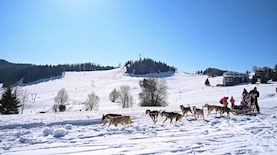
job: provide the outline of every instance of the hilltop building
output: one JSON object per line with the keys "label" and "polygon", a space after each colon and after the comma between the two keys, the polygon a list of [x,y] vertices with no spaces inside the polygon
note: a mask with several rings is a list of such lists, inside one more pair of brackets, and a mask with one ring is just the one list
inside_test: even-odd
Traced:
{"label": "hilltop building", "polygon": [[223,75],[223,85],[226,86],[231,86],[242,83],[250,81],[249,80],[249,75],[247,74],[235,72],[225,72]]}

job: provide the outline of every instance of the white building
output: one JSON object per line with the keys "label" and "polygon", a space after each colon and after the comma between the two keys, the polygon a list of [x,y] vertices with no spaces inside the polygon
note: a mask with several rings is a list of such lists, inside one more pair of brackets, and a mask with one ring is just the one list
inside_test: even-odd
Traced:
{"label": "white building", "polygon": [[236,72],[225,72],[223,75],[223,85],[226,86],[230,86],[246,82],[250,81],[249,80],[249,76],[250,75]]}

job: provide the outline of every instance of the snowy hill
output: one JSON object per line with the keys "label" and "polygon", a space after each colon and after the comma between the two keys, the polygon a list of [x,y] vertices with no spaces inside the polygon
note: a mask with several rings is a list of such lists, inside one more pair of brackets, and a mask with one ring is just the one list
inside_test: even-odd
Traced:
{"label": "snowy hill", "polygon": [[[210,78],[211,88],[204,85],[207,76],[177,72],[171,76],[159,75],[150,75],[156,77],[162,77],[167,81],[168,87],[168,107],[154,108],[143,108],[138,106],[128,109],[122,109],[118,103],[111,103],[109,100],[109,94],[114,88],[118,88],[123,85],[129,85],[136,104],[139,102],[138,98],[138,94],[141,90],[138,83],[144,78],[126,75],[124,68],[118,68],[113,70],[88,72],[65,72],[63,78],[27,86],[21,88],[30,91],[30,99],[27,103],[23,115],[0,116],[0,154],[120,154],[277,154],[277,95],[275,91],[277,87],[277,83],[250,85],[252,84],[229,87],[212,87],[222,82],[222,77]],[[235,116],[231,114],[230,118],[225,117],[219,118],[214,115],[206,116],[205,121],[201,119],[197,120],[193,120],[191,115],[187,118],[183,118],[182,123],[170,124],[169,122],[161,123],[165,119],[159,116],[157,124],[153,124],[149,116],[145,115],[145,109],[152,109],[181,112],[179,106],[188,104],[195,105],[200,108],[206,103],[219,105],[218,101],[223,96],[234,96],[237,105],[240,103],[243,88],[250,90],[256,85],[260,93],[259,102],[262,114],[255,116]],[[105,113],[118,113],[130,115],[134,122],[133,124],[125,126],[113,127],[102,126],[100,119]],[[70,102],[68,103],[69,111],[62,113],[55,113],[51,112],[44,114],[39,114],[38,111],[50,111],[57,93],[61,88],[65,88],[69,92]],[[100,106],[98,110],[92,111],[79,111],[84,109],[82,104],[92,90],[100,97]]]}

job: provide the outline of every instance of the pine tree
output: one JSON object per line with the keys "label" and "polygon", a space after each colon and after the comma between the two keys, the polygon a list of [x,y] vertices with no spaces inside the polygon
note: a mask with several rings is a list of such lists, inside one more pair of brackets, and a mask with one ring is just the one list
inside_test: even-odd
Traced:
{"label": "pine tree", "polygon": [[266,73],[263,73],[262,76],[261,74],[260,83],[264,84],[267,83],[268,79],[267,81]]}
{"label": "pine tree", "polygon": [[267,69],[265,74],[265,78],[267,81],[272,79],[273,73],[272,69]]}
{"label": "pine tree", "polygon": [[8,87],[5,92],[4,92],[0,101],[0,113],[3,114],[17,114],[19,113],[19,109],[18,109],[20,106],[20,102],[18,98],[17,97],[16,93],[17,92],[13,93],[11,88],[9,87]]}
{"label": "pine tree", "polygon": [[272,81],[277,81],[277,72],[276,69],[273,73]]}
{"label": "pine tree", "polygon": [[274,68],[273,74],[272,81],[277,81],[277,63]]}
{"label": "pine tree", "polygon": [[257,79],[256,75],[254,75],[251,80],[251,84],[256,84],[257,80]]}
{"label": "pine tree", "polygon": [[205,82],[206,87],[207,86],[210,86],[210,83],[208,77]]}

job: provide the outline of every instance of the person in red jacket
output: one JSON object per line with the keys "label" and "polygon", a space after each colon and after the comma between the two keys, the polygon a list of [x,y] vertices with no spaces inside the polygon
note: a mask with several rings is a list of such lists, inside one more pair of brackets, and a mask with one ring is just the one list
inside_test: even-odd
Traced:
{"label": "person in red jacket", "polygon": [[223,104],[223,105],[226,109],[228,105],[228,97],[224,97],[220,99],[220,103]]}

